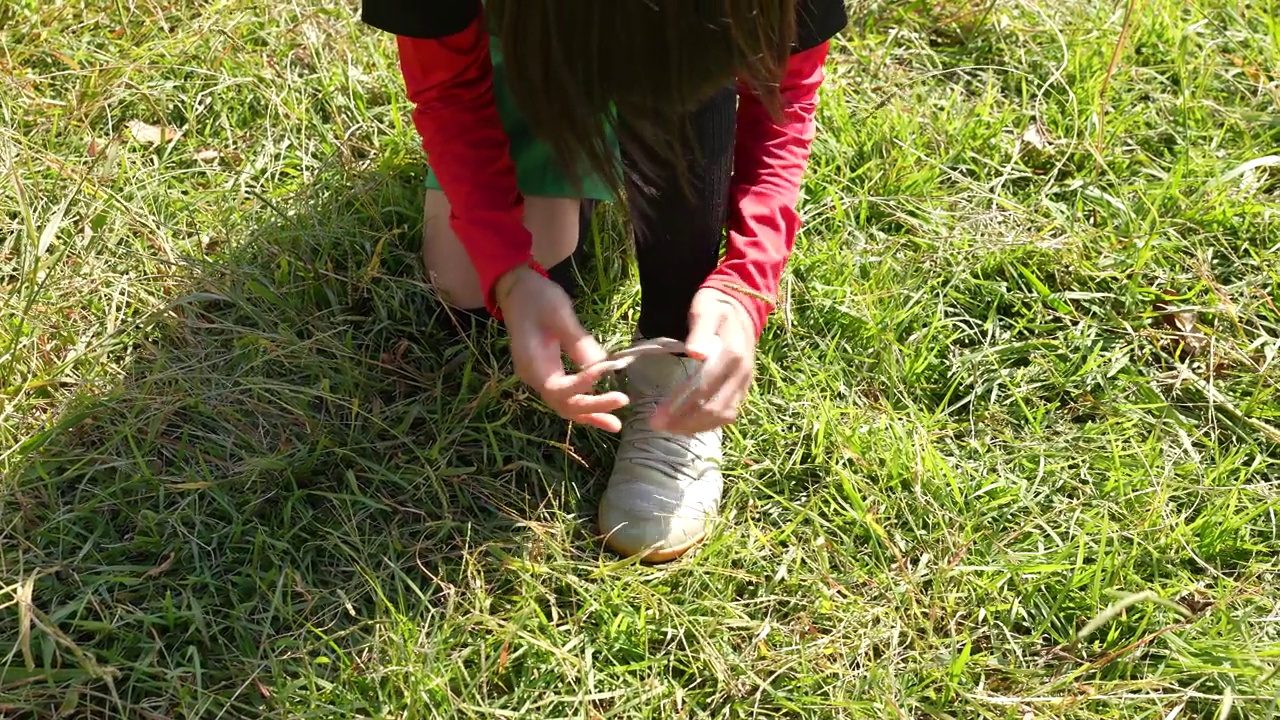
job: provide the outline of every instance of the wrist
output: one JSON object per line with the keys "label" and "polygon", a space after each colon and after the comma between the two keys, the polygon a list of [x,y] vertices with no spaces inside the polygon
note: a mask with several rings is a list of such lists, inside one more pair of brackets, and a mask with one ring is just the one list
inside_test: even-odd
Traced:
{"label": "wrist", "polygon": [[753,335],[758,341],[776,304],[773,299],[740,283],[713,277],[703,284],[702,288],[716,291],[723,295],[738,308],[741,314],[741,318],[745,325],[745,330]]}
{"label": "wrist", "polygon": [[520,282],[527,279],[531,275],[542,275],[543,271],[536,261],[531,258],[526,261],[511,268],[497,277],[493,284],[493,297],[496,308],[501,312],[508,303],[512,294]]}

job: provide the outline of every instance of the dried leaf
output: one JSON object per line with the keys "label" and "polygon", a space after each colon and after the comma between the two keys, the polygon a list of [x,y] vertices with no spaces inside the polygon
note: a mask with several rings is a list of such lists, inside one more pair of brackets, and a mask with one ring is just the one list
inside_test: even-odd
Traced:
{"label": "dried leaf", "polygon": [[[1199,319],[1195,312],[1187,310],[1175,310],[1167,303],[1162,301],[1155,304],[1154,310],[1160,314],[1160,319],[1166,327],[1174,331],[1174,335],[1177,345],[1173,350],[1174,354],[1180,356],[1197,356],[1209,346],[1209,339],[1197,326]],[[1173,295],[1167,290],[1165,295]]]}
{"label": "dried leaf", "polygon": [[1173,328],[1184,333],[1189,333],[1194,331],[1197,320],[1197,315],[1193,312],[1183,311],[1178,312],[1166,317],[1170,318],[1170,322]]}
{"label": "dried leaf", "polygon": [[140,142],[152,145],[156,145],[174,140],[181,136],[181,132],[175,128],[164,126],[156,126],[135,119],[127,122],[126,127],[134,139]]}
{"label": "dried leaf", "polygon": [[1266,76],[1260,68],[1255,64],[1249,62],[1243,58],[1233,55],[1228,55],[1229,60],[1247,77],[1249,81],[1257,85],[1264,85],[1266,82]]}
{"label": "dried leaf", "polygon": [[1209,338],[1197,329],[1190,331],[1186,331],[1181,334],[1179,338],[1181,344],[1179,349],[1185,352],[1181,353],[1190,356],[1197,356],[1203,352],[1209,346]]}
{"label": "dried leaf", "polygon": [[1189,611],[1194,615],[1199,615],[1214,606],[1215,602],[1211,599],[1207,598],[1195,593],[1189,593],[1178,598],[1177,602]]}
{"label": "dried leaf", "polygon": [[161,575],[168,571],[174,562],[174,553],[170,552],[160,564],[147,572],[143,576],[144,579],[152,579]]}
{"label": "dried leaf", "polygon": [[193,154],[194,159],[198,161],[205,162],[213,161],[220,158],[221,154],[217,149],[207,148],[198,151]]}
{"label": "dried leaf", "polygon": [[48,52],[72,70],[78,72],[81,70],[81,66],[72,58],[56,50],[50,50]]}
{"label": "dried leaf", "polygon": [[1045,151],[1048,147],[1049,143],[1046,137],[1046,133],[1041,123],[1037,121],[1028,126],[1021,136],[1021,142],[1034,148],[1040,151]]}
{"label": "dried leaf", "polygon": [[34,584],[37,576],[33,574],[18,586],[16,597],[18,612],[18,627],[17,644],[21,650],[27,670],[32,670],[36,667],[30,643],[30,633],[33,622],[33,618],[31,613]]}

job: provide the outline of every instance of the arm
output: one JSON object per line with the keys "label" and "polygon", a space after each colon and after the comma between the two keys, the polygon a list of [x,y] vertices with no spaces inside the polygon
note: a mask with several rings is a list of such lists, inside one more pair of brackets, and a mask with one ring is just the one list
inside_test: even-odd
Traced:
{"label": "arm", "polygon": [[523,221],[524,200],[518,190],[514,163],[511,159],[508,140],[495,104],[488,34],[481,10],[464,30],[435,40],[397,34],[400,63],[409,99],[414,103],[412,118],[430,162],[451,205],[450,225],[466,250],[478,274],[488,310],[500,318],[494,295],[496,280],[522,264],[541,270],[532,259],[532,238]]}
{"label": "arm", "polygon": [[758,97],[743,85],[739,87],[739,104],[727,247],[724,261],[704,284],[730,294],[748,310],[758,338],[775,304],[783,270],[792,252],[800,223],[796,207],[816,128],[817,95],[824,78],[823,66],[829,50],[829,42],[825,42],[792,55],[781,84],[782,118],[776,122]]}

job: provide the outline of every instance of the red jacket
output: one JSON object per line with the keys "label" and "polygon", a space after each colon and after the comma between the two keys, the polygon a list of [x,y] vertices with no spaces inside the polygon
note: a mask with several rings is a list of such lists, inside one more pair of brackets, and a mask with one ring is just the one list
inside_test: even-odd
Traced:
{"label": "red jacket", "polygon": [[[532,264],[532,237],[523,224],[523,199],[517,187],[515,168],[494,99],[488,32],[482,15],[460,32],[441,39],[422,39],[397,35],[401,67],[409,98],[415,105],[412,118],[430,162],[451,204],[451,225],[477,269],[488,310],[499,315],[493,299],[493,283],[508,271],[524,263]],[[718,288],[736,298],[748,310],[758,336],[775,304],[782,273],[793,249],[800,221],[795,209],[814,134],[818,90],[823,81],[829,41],[792,55],[782,82],[783,116],[777,123],[757,97],[740,83],[735,153],[725,258],[702,286]]]}

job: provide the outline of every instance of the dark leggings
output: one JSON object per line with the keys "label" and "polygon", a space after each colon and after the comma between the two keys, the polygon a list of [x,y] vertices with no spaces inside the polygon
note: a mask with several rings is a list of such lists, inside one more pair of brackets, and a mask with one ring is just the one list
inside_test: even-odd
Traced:
{"label": "dark leggings", "polygon": [[[627,187],[642,295],[637,332],[645,338],[666,337],[682,340],[688,335],[688,312],[694,295],[719,262],[727,214],[736,122],[736,90],[732,86],[722,89],[692,114],[690,122],[694,147],[687,160],[693,199],[681,188],[677,169],[668,168],[643,179],[645,190],[629,180]],[[584,200],[578,249],[572,257],[549,269],[549,275],[573,296],[578,294],[572,266],[583,261],[594,202]],[[482,308],[452,311],[450,321],[455,331],[467,332],[488,315]],[[630,175],[636,170],[635,149],[623,143],[622,160]]]}
{"label": "dark leggings", "polygon": [[[683,340],[688,334],[688,312],[694,295],[719,262],[727,214],[736,122],[736,90],[732,86],[724,88],[693,113],[691,123],[695,152],[687,158],[693,199],[680,187],[677,170],[671,167],[654,178],[644,178],[648,194],[630,182],[627,187],[642,296],[638,332],[647,339],[662,336]],[[624,143],[622,150],[624,167],[635,170],[632,154]]]}

